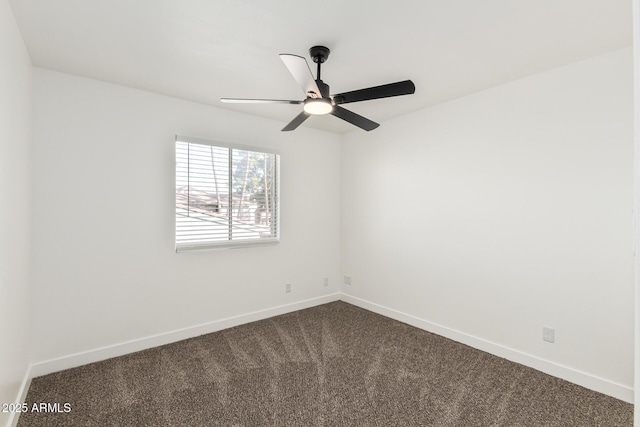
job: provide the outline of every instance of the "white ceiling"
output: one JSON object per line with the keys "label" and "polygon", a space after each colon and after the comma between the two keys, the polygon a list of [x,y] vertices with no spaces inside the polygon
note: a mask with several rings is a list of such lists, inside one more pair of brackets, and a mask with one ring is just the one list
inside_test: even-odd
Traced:
{"label": "white ceiling", "polygon": [[[332,53],[322,69],[322,77],[335,93],[408,79],[413,80],[417,88],[414,95],[348,104],[348,108],[384,125],[386,119],[413,111],[572,62],[632,44],[631,0],[326,0],[320,1],[282,0],[10,0],[33,65],[280,120],[277,131],[300,112],[300,105],[244,105],[222,104],[219,97],[303,99],[304,95],[278,57],[278,53],[290,53],[308,57],[308,47],[320,44],[330,48]],[[340,133],[357,129],[334,116],[310,117],[303,125]]]}

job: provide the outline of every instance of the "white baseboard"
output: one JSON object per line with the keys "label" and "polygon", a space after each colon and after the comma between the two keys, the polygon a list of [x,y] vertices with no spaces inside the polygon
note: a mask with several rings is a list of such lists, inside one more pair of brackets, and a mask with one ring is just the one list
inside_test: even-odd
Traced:
{"label": "white baseboard", "polygon": [[[24,402],[29,385],[32,378],[67,369],[167,344],[287,313],[340,300],[470,346],[483,351],[538,370],[548,374],[633,404],[634,395],[633,388],[562,365],[431,322],[403,312],[344,293],[339,292],[328,295],[270,308],[181,329],[57,358],[31,364],[20,389],[19,402]],[[10,420],[9,426],[15,426],[18,416]]]}
{"label": "white baseboard", "polygon": [[[21,384],[16,398],[14,402],[24,403],[26,399],[27,394],[31,381],[33,377],[31,371],[31,365],[29,365],[26,371]],[[16,427],[19,419],[20,413],[12,412],[9,417],[7,425],[9,427]]]}
{"label": "white baseboard", "polygon": [[30,366],[30,375],[29,379],[40,376],[100,361],[147,349],[214,332],[252,322],[336,301],[340,299],[340,292],[265,309],[198,325],[112,345],[35,363]]}
{"label": "white baseboard", "polygon": [[356,297],[342,293],[340,299],[345,302],[402,322],[453,340],[508,360],[524,365],[584,387],[616,398],[633,404],[634,394],[633,388],[581,371],[550,361],[489,341],[402,312]]}

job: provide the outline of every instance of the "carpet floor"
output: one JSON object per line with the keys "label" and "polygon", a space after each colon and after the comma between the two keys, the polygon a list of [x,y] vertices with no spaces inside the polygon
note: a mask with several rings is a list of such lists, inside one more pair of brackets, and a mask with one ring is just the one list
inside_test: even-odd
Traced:
{"label": "carpet floor", "polygon": [[28,391],[27,404],[59,403],[59,412],[25,412],[20,417],[18,426],[401,426],[632,426],[633,409],[632,405],[430,333],[342,302],[334,302],[104,361],[36,378]]}

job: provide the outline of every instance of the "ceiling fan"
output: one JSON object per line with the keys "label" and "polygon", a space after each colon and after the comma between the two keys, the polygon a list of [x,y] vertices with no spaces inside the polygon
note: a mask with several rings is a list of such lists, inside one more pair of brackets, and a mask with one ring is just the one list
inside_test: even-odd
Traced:
{"label": "ceiling fan", "polygon": [[314,79],[310,68],[305,58],[291,54],[279,54],[280,57],[289,71],[305,93],[306,99],[301,101],[295,100],[222,98],[221,102],[230,103],[283,104],[303,104],[303,111],[284,127],[281,131],[291,131],[295,129],[312,115],[318,115],[331,114],[369,132],[380,125],[339,105],[349,103],[412,94],[416,91],[413,81],[408,80],[331,95],[329,86],[321,80],[321,66],[328,58],[330,51],[326,46],[315,46],[309,49],[310,56],[317,65],[317,78]]}

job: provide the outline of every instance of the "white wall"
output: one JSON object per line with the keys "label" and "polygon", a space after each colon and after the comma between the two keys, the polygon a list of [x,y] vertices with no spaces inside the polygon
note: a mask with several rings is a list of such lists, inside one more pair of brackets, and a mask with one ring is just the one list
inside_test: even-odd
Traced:
{"label": "white wall", "polygon": [[[633,54],[634,58],[634,117],[635,121],[634,144],[634,231],[635,277],[635,348],[634,369],[635,367],[634,389],[640,391],[640,259],[639,255],[640,245],[640,131],[640,81],[640,0],[633,0],[633,16],[634,50]],[[634,410],[634,425],[640,425],[640,410]],[[635,408],[640,408],[640,392],[636,392],[634,396],[634,402]]]}
{"label": "white wall", "polygon": [[[584,383],[632,400],[633,354],[632,163],[633,156],[632,49],[624,49],[527,78],[388,121],[371,135],[353,131],[344,137],[342,153],[342,224],[343,274],[353,276],[353,284],[343,288],[355,301],[412,316],[439,332],[534,365]],[[556,341],[553,345],[542,341],[542,326],[555,327]]]}
{"label": "white wall", "polygon": [[[338,292],[340,244],[339,236],[340,170],[339,135],[302,128],[293,133],[281,133],[282,123],[123,87],[36,68],[34,74],[33,220],[34,359],[36,363],[211,322],[235,316]],[[176,134],[278,149],[281,153],[281,244],[269,247],[182,254],[174,253],[174,138]],[[285,294],[285,283],[292,283],[293,293]],[[323,277],[330,277],[330,287],[323,287]]]}
{"label": "white wall", "polygon": [[[27,371],[30,318],[29,302],[29,241],[30,237],[29,214],[29,163],[31,132],[31,64],[8,2],[4,0],[0,2],[0,286],[0,403],[16,402],[19,398],[20,386]],[[0,426],[8,422],[9,414],[0,412]]]}

